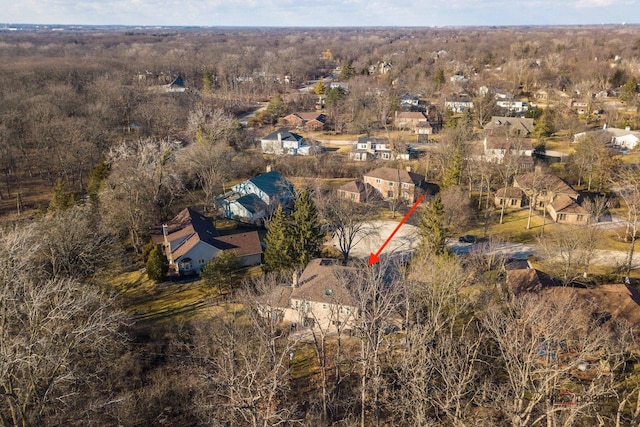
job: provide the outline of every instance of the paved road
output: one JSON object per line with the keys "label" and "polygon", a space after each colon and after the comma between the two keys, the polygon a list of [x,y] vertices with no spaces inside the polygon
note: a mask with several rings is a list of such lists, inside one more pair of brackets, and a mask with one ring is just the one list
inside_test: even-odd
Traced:
{"label": "paved road", "polygon": [[[398,223],[393,221],[374,221],[367,224],[364,235],[356,244],[350,253],[352,257],[368,259],[370,253],[376,253],[380,247],[391,234]],[[418,246],[420,237],[418,227],[404,223],[382,252],[380,256],[404,256],[412,253]],[[538,246],[531,244],[501,243],[496,245],[494,250],[507,258],[514,259],[526,259],[537,252]],[[623,265],[626,261],[627,253],[623,251],[595,250],[592,265],[615,267]],[[475,249],[479,249],[483,242],[473,244],[469,243],[461,243],[454,239],[448,239],[447,246],[453,253],[464,255]],[[632,269],[640,269],[640,248],[634,258]],[[333,243],[337,248],[337,242],[335,238]]]}

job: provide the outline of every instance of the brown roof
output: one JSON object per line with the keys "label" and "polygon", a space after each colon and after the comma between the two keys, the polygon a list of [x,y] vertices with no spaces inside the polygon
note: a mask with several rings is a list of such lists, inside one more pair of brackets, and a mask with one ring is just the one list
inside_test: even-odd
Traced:
{"label": "brown roof", "polygon": [[337,190],[353,193],[357,193],[358,194],[365,191],[365,183],[359,180],[354,180],[356,181],[351,181],[339,187],[338,188]]}
{"label": "brown roof", "polygon": [[397,116],[397,118],[416,119],[422,119],[426,120],[427,118],[423,112],[399,112]]}
{"label": "brown roof", "polygon": [[314,259],[309,262],[299,279],[297,287],[293,288],[291,298],[301,299],[316,302],[323,302],[335,304],[355,306],[355,300],[338,275],[340,271],[344,271],[351,268],[340,265],[338,261],[333,259]]}
{"label": "brown roof", "polygon": [[499,197],[503,197],[515,199],[519,199],[523,197],[524,193],[523,193],[522,189],[515,187],[504,187],[506,188],[501,188],[496,191],[496,196]]}
{"label": "brown roof", "polygon": [[491,131],[495,129],[518,129],[527,134],[531,133],[534,129],[534,123],[533,119],[529,118],[504,117],[502,116],[493,116],[489,122],[485,124],[484,129],[488,131]]}
{"label": "brown roof", "polygon": [[560,195],[554,199],[551,205],[554,211],[557,212],[585,215],[589,213],[571,198],[565,195]]}
{"label": "brown roof", "polygon": [[325,115],[321,113],[315,112],[299,112],[295,114],[305,121],[316,120],[317,120],[324,123],[325,121]]}
{"label": "brown roof", "polygon": [[565,194],[571,197],[577,197],[578,194],[570,185],[560,178],[551,174],[544,174],[529,173],[514,177],[514,185],[526,190],[527,189],[535,188],[539,190],[549,191]]}
{"label": "brown roof", "polygon": [[426,178],[422,175],[411,172],[404,170],[385,167],[375,169],[364,174],[364,176],[382,179],[388,181],[407,183],[417,185]]}
{"label": "brown roof", "polygon": [[490,149],[517,150],[515,151],[531,150],[533,149],[532,144],[530,139],[517,137],[505,137],[487,136],[487,148]]}
{"label": "brown roof", "polygon": [[553,280],[546,274],[538,270],[531,268],[521,269],[507,270],[506,275],[506,283],[512,293],[517,295],[526,292],[538,292],[545,288],[553,286],[554,284]]}
{"label": "brown roof", "polygon": [[262,247],[260,241],[259,236],[257,231],[253,231],[249,232],[239,233],[221,236],[216,238],[214,244],[215,247],[222,250],[234,250],[238,256],[242,256],[253,255],[262,253]]}

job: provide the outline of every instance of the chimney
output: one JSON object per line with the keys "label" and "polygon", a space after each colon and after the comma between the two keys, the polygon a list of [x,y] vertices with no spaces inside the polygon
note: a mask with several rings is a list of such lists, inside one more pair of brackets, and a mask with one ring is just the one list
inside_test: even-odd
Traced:
{"label": "chimney", "polygon": [[266,167],[266,172],[268,173],[272,171],[272,166],[268,164]]}
{"label": "chimney", "polygon": [[162,227],[164,240],[165,252],[166,255],[170,264],[173,264],[173,261],[171,247],[170,243],[168,239],[168,225],[163,223]]}
{"label": "chimney", "polygon": [[298,286],[298,271],[296,270],[294,270],[292,274],[292,288],[297,288]]}
{"label": "chimney", "polygon": [[603,126],[603,130],[606,130],[607,128],[607,123],[605,122]]}
{"label": "chimney", "polygon": [[409,165],[408,164],[405,168],[406,171],[408,172],[412,172],[412,167]]}
{"label": "chimney", "polygon": [[625,131],[630,131],[631,130],[630,126],[625,126]]}
{"label": "chimney", "polygon": [[277,136],[279,144],[282,145],[282,133],[280,132],[278,132]]}

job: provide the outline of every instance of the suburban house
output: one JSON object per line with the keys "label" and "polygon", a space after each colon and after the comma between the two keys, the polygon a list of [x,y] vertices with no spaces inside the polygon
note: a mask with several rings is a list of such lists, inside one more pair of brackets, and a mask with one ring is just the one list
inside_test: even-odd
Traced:
{"label": "suburban house", "polygon": [[470,95],[465,93],[459,93],[457,94],[452,94],[450,97],[446,98],[444,103],[445,109],[449,109],[454,113],[461,113],[468,109],[473,109],[473,103]]}
{"label": "suburban house", "polygon": [[511,99],[501,99],[496,101],[497,106],[506,110],[513,113],[522,113],[526,112],[529,108],[528,102],[524,101],[519,101]]}
{"label": "suburban house", "polygon": [[508,117],[498,116],[493,116],[489,122],[485,124],[484,129],[486,135],[497,135],[523,137],[529,136],[534,131],[534,124],[533,119],[529,118]]}
{"label": "suburban house", "polygon": [[255,224],[259,224],[274,211],[279,204],[287,209],[294,199],[294,190],[292,184],[276,171],[269,171],[233,186],[231,192],[218,199],[218,205],[223,211],[225,217]]}
{"label": "suburban house", "polygon": [[640,140],[640,131],[631,131],[629,126],[624,129],[607,127],[606,123],[601,130],[599,129],[588,132],[582,132],[578,133],[573,136],[573,141],[578,143],[583,136],[592,135],[601,140],[607,140],[609,144],[625,149],[630,150],[635,148]]}
{"label": "suburban house", "polygon": [[172,219],[162,225],[162,234],[156,234],[151,237],[154,242],[162,245],[170,265],[170,269],[180,275],[186,275],[199,274],[201,270],[210,260],[215,258],[223,251],[234,251],[240,260],[241,265],[246,266],[261,264],[262,248],[257,231],[230,234],[222,236],[215,227],[211,219],[204,216],[191,208],[185,208]]}
{"label": "suburban house", "polygon": [[505,204],[505,207],[518,209],[523,207],[523,203],[525,200],[525,195],[521,188],[513,187],[504,187],[497,190],[495,196],[495,205],[501,207]]}
{"label": "suburban house", "polygon": [[483,154],[484,160],[500,164],[503,163],[506,156],[517,156],[526,159],[523,166],[530,167],[534,166],[532,158],[533,148],[530,140],[525,138],[513,137],[503,137],[485,136],[483,143]]}
{"label": "suburban house", "polygon": [[393,159],[393,154],[390,145],[389,140],[385,138],[359,137],[357,141],[353,146],[349,156],[351,160],[360,161],[365,161],[378,159],[389,160]]}
{"label": "suburban house", "polygon": [[367,172],[363,177],[363,182],[372,186],[383,199],[390,199],[399,198],[412,203],[416,201],[420,195],[426,193],[435,194],[438,190],[436,185],[427,183],[424,176],[416,173],[412,172],[410,167],[404,169],[398,169],[383,167]]}
{"label": "suburban house", "polygon": [[424,112],[402,111],[404,112],[396,112],[394,122],[395,126],[399,129],[405,129],[412,130],[416,133],[419,133],[419,128],[421,131],[420,133],[431,134],[433,133],[433,129],[427,117]]}
{"label": "suburban house", "polygon": [[315,154],[319,151],[318,147],[306,143],[305,139],[301,135],[291,132],[286,128],[281,128],[265,136],[261,140],[262,153],[280,155],[284,154],[295,155],[306,155]]}
{"label": "suburban house", "polygon": [[295,128],[303,128],[310,131],[322,130],[326,123],[326,114],[315,112],[296,112],[286,116],[282,119],[288,127]]}
{"label": "suburban house", "polygon": [[[587,224],[589,220],[589,213],[579,205],[578,201],[579,195],[572,187],[559,177],[549,174],[542,174],[533,172],[514,177],[514,181],[513,186],[522,190],[523,194],[520,206],[527,206],[531,203],[534,209],[548,212],[553,221],[558,223],[573,224]],[[500,199],[496,196],[496,205],[501,206]],[[517,196],[516,192],[508,193],[512,198]],[[506,197],[503,197],[506,203],[514,203]]]}
{"label": "suburban house", "polygon": [[179,74],[178,76],[169,83],[163,86],[164,91],[170,93],[178,93],[185,92],[186,88],[183,79]]}
{"label": "suburban house", "polygon": [[337,190],[337,196],[342,199],[349,200],[360,203],[366,202],[376,195],[376,191],[371,185],[359,180],[355,180],[347,183],[341,186]]}
{"label": "suburban house", "polygon": [[419,105],[419,97],[415,95],[413,95],[409,93],[402,94],[399,98],[400,107],[404,109],[413,109],[418,107]]}
{"label": "suburban house", "polygon": [[339,328],[353,329],[355,321],[358,315],[358,309],[356,301],[346,286],[347,281],[341,278],[340,274],[345,272],[351,268],[342,266],[338,260],[330,259],[312,259],[299,277],[294,273],[292,283],[278,286],[270,293],[261,297],[257,302],[261,313],[267,317],[294,325],[320,328],[326,331],[334,331]]}

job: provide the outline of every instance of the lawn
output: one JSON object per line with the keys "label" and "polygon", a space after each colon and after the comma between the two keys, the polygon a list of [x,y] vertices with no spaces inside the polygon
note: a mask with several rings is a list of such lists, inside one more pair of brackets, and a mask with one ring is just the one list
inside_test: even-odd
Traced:
{"label": "lawn", "polygon": [[[169,281],[161,283],[155,283],[149,279],[143,269],[135,271],[123,273],[110,279],[108,285],[117,295],[117,299],[123,308],[132,315],[136,321],[157,321],[169,318],[189,319],[196,316],[211,317],[238,310],[239,304],[229,304],[224,301],[224,294],[214,287],[208,286],[202,279],[175,281]],[[252,267],[244,270],[237,280],[260,273],[261,269]]]}

